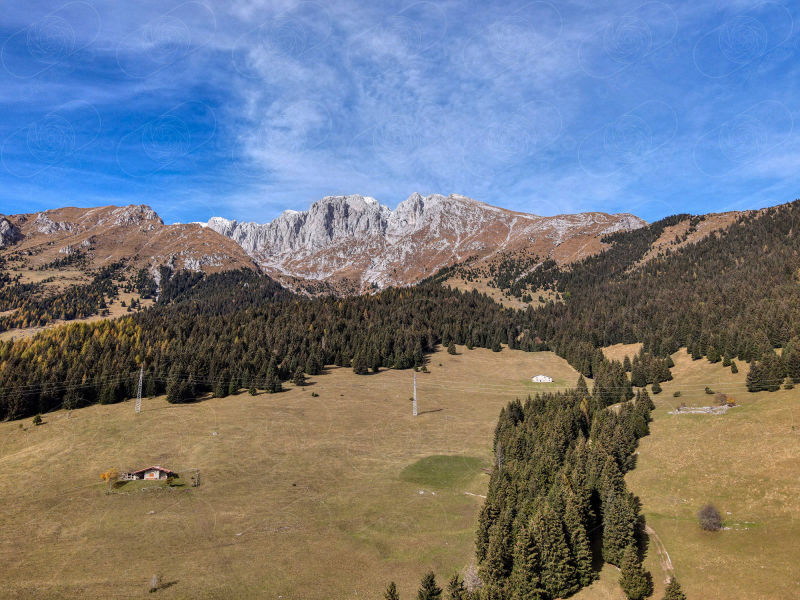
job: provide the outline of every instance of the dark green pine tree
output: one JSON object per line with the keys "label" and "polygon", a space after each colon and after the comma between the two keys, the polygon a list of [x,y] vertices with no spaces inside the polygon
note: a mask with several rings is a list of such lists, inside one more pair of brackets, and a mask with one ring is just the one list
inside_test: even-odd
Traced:
{"label": "dark green pine tree", "polygon": [[580,397],[586,397],[590,394],[585,380],[583,375],[579,375],[579,377],[576,385],[576,389]]}
{"label": "dark green pine tree", "polygon": [[431,571],[423,576],[420,587],[417,594],[417,600],[440,600],[442,595],[442,589],[437,585],[434,573]]}
{"label": "dark green pine tree", "polygon": [[610,455],[606,455],[600,476],[600,486],[601,496],[605,498],[612,494],[617,494],[626,488],[623,475],[619,468],[615,459]]}
{"label": "dark green pine tree", "polygon": [[510,600],[541,600],[545,597],[540,585],[540,572],[539,555],[533,531],[534,525],[532,521],[528,526],[521,529],[517,535],[514,552],[514,562],[509,582]]}
{"label": "dark green pine tree", "polygon": [[302,367],[298,367],[295,372],[293,378],[293,383],[297,386],[301,387],[307,384],[307,379],[304,372]]}
{"label": "dark green pine tree", "polygon": [[458,573],[454,573],[450,579],[447,586],[447,600],[467,600],[467,590],[463,582]]}
{"label": "dark green pine tree", "polygon": [[631,371],[631,378],[630,380],[632,385],[638,387],[644,387],[647,383],[647,379],[645,369],[641,362],[637,361],[633,365]]}
{"label": "dark green pine tree", "polygon": [[783,360],[787,376],[791,378],[792,383],[800,383],[800,342],[796,338],[787,343],[781,355]]}
{"label": "dark green pine tree", "polygon": [[716,363],[720,361],[721,357],[720,353],[714,345],[708,347],[707,352],[707,357],[710,363]]}
{"label": "dark green pine tree", "polygon": [[503,509],[498,519],[490,528],[485,558],[481,566],[482,576],[485,583],[494,583],[502,586],[509,574],[512,561],[513,544],[512,533],[512,522],[509,509]]}
{"label": "dark green pine tree", "polygon": [[353,372],[358,375],[364,375],[368,374],[369,370],[369,366],[368,362],[366,358],[362,352],[358,352],[353,358],[352,363]]}
{"label": "dark green pine tree", "polygon": [[222,398],[228,396],[228,388],[226,383],[224,379],[221,378],[216,381],[214,391],[214,396],[218,398]]}
{"label": "dark green pine tree", "polygon": [[237,378],[233,377],[229,380],[227,389],[228,395],[234,395],[237,393],[238,389],[236,383],[236,379]]}
{"label": "dark green pine tree", "polygon": [[606,499],[602,506],[603,520],[603,538],[602,551],[604,560],[620,567],[626,547],[634,543],[634,537],[636,516],[627,495],[623,492],[612,492]]}
{"label": "dark green pine tree", "polygon": [[305,372],[311,375],[320,375],[324,367],[322,360],[318,351],[314,349],[309,356],[307,360],[305,368]]}
{"label": "dark green pine tree", "polygon": [[679,583],[673,576],[666,588],[663,600],[686,600],[686,596],[683,592]]}
{"label": "dark green pine tree", "polygon": [[399,600],[399,594],[398,594],[395,582],[391,581],[384,594],[384,600]]}
{"label": "dark green pine tree", "polygon": [[448,345],[447,350],[448,354],[452,355],[456,355],[457,352],[455,344],[452,340]]}
{"label": "dark green pine tree", "polygon": [[541,576],[541,587],[552,597],[565,597],[571,595],[579,589],[577,574],[566,539],[562,522],[559,516],[550,506],[543,510],[539,510],[534,517],[533,528],[536,544],[540,552]]}
{"label": "dark green pine tree", "polygon": [[735,374],[738,373],[738,368],[735,362],[732,359],[730,367],[731,369],[731,373]]}
{"label": "dark green pine tree", "polygon": [[770,351],[765,354],[763,361],[765,373],[765,384],[764,388],[768,391],[778,391],[785,378],[785,369],[782,359],[774,351]]}
{"label": "dark green pine tree", "polygon": [[581,518],[574,494],[570,494],[565,503],[564,522],[567,532],[570,548],[577,572],[578,580],[581,587],[587,586],[595,580],[595,573],[592,567],[592,552],[585,526]]}
{"label": "dark green pine tree", "polygon": [[654,395],[656,395],[662,392],[662,390],[661,386],[658,381],[655,381],[652,385],[652,391]]}
{"label": "dark green pine tree", "polygon": [[652,594],[652,583],[648,573],[643,568],[634,544],[630,544],[624,549],[622,563],[620,566],[620,585],[629,600],[642,600]]}
{"label": "dark green pine tree", "polygon": [[275,357],[273,357],[270,362],[266,375],[265,390],[269,393],[274,393],[281,392],[283,389],[277,370],[277,365]]}
{"label": "dark green pine tree", "polygon": [[746,377],[746,385],[749,392],[757,392],[766,389],[765,378],[766,380],[766,373],[762,363],[755,360],[751,362],[749,370]]}

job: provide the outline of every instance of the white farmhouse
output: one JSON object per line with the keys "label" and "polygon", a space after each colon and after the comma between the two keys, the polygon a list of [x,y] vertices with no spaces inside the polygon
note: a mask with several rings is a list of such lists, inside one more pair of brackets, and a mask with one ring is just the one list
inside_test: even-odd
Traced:
{"label": "white farmhouse", "polygon": [[537,383],[549,383],[553,381],[554,380],[550,377],[546,375],[540,375],[542,374],[538,375],[537,375],[532,378],[532,382]]}

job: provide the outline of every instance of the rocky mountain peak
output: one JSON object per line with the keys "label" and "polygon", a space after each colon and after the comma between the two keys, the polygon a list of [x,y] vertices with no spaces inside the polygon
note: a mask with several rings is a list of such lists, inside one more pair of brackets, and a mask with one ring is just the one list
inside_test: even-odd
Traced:
{"label": "rocky mountain peak", "polygon": [[213,216],[205,226],[235,241],[263,268],[275,276],[319,280],[340,279],[356,282],[356,290],[376,286],[406,285],[431,274],[442,267],[475,256],[487,257],[503,250],[541,245],[547,255],[566,241],[578,238],[584,240],[578,253],[598,250],[600,230],[613,231],[641,227],[645,222],[630,215],[610,215],[599,213],[545,217],[502,209],[461,195],[422,194],[414,192],[392,211],[370,196],[350,195],[327,196],[313,203],[307,211],[286,211],[270,223],[238,222]]}

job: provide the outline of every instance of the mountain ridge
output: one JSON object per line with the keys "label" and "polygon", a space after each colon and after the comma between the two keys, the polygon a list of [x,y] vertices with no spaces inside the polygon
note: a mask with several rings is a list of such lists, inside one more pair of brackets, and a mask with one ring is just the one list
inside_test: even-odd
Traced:
{"label": "mountain ridge", "polygon": [[[501,208],[458,194],[424,196],[415,192],[392,210],[371,197],[359,195],[327,196],[313,203],[307,211],[285,211],[269,223],[245,222],[215,216],[203,225],[237,242],[262,269],[287,283],[294,279],[351,283],[357,292],[372,288],[412,284],[442,268],[467,259],[487,259],[501,250],[517,250],[525,248],[563,263],[602,250],[601,236],[618,231],[635,229],[646,225],[645,221],[629,213],[610,214],[599,212],[565,214],[548,217]],[[556,251],[566,242],[573,243],[571,247]]]}

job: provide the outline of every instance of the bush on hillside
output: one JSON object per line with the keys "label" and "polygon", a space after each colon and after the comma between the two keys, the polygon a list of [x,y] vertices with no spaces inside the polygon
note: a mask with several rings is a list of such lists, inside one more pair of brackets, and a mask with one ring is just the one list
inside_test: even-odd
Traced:
{"label": "bush on hillside", "polygon": [[699,524],[702,529],[708,531],[719,531],[722,527],[722,518],[718,510],[711,504],[706,504],[699,510],[697,515]]}

